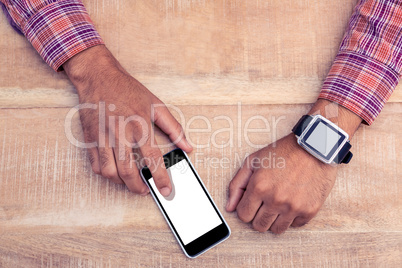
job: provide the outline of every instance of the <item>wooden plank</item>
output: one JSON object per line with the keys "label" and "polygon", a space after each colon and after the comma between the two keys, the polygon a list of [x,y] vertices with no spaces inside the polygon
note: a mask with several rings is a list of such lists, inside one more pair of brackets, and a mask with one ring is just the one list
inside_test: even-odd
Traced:
{"label": "wooden plank", "polygon": [[[65,117],[69,109],[0,109],[0,266],[107,266],[198,266],[202,267],[231,266],[364,266],[396,266],[401,260],[402,223],[400,191],[401,158],[402,104],[390,103],[372,126],[362,126],[352,141],[355,157],[350,165],[340,167],[334,188],[317,217],[310,223],[302,228],[292,229],[283,235],[259,234],[236,218],[235,213],[224,213],[228,184],[246,155],[256,150],[251,144],[262,146],[287,134],[300,115],[308,111],[309,105],[276,105],[230,106],[179,106],[171,110],[180,121],[179,109],[184,117],[181,123],[186,127],[190,141],[207,148],[197,148],[190,156],[211,194],[234,232],[231,239],[195,261],[187,260],[180,250],[151,197],[140,197],[129,192],[125,187],[116,185],[92,173],[85,152],[71,144],[66,137],[64,126]],[[244,136],[245,123],[257,115],[267,120],[270,133],[251,133],[246,140]],[[229,142],[230,132],[215,132],[231,126],[229,122],[217,116],[227,116],[233,123],[233,145],[223,148],[216,146]],[[72,133],[77,137],[82,137],[78,118],[74,117]],[[207,128],[207,123],[201,117],[211,123],[211,133],[188,132],[191,128]],[[261,120],[254,119],[249,128],[263,128],[266,124]],[[167,145],[167,139],[158,133],[158,144]]]}
{"label": "wooden plank", "polygon": [[[295,1],[290,0],[208,1],[174,0],[106,1],[84,1],[97,28],[109,48],[127,70],[165,102],[177,105],[205,104],[209,105],[236,104],[241,101],[245,104],[260,104],[311,103],[315,100],[336,53],[356,1],[307,0]],[[23,36],[17,35],[6,22],[5,16],[0,14],[0,107],[13,108],[56,107],[71,107],[77,103],[77,97],[71,84],[64,73],[54,73],[44,62]],[[389,102],[402,102],[402,91],[398,87]]]}
{"label": "wooden plank", "polygon": [[362,232],[354,233],[343,232],[327,233],[313,232],[289,233],[279,236],[254,232],[234,232],[230,239],[207,253],[193,260],[186,258],[179,247],[175,242],[173,235],[167,232],[141,231],[134,230],[126,232],[104,231],[94,226],[92,232],[76,234],[17,235],[9,235],[0,237],[0,264],[4,267],[399,267],[401,262],[401,256],[400,252],[402,235],[398,233],[370,232],[366,233]]}
{"label": "wooden plank", "polygon": [[[133,75],[162,100],[166,103],[174,105],[235,105],[240,102],[244,104],[263,104],[312,103],[316,101],[322,81],[315,79],[296,78],[292,79],[268,79],[264,81],[253,82],[245,78],[241,78],[234,76],[230,78],[224,77],[211,77],[205,78],[173,76],[168,77],[144,75]],[[68,85],[66,89],[55,90],[54,88],[37,88],[23,89],[19,87],[8,88],[0,87],[0,108],[39,108],[72,107],[78,104],[78,96],[75,90],[72,86]],[[392,102],[398,99],[398,94],[389,101]]]}

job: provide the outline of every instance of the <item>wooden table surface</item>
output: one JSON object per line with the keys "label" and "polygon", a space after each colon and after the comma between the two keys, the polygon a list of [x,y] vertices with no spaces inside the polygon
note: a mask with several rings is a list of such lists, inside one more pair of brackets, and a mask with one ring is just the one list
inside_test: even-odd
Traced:
{"label": "wooden table surface", "polygon": [[[232,235],[229,240],[194,260],[186,259],[151,197],[141,197],[92,173],[85,150],[76,147],[66,138],[65,119],[70,109],[78,103],[76,92],[64,73],[55,73],[41,59],[24,37],[16,34],[7,23],[4,15],[0,14],[0,267],[279,267],[341,267],[400,267],[402,260],[401,178],[402,174],[402,93],[399,86],[373,126],[361,126],[352,141],[354,158],[350,165],[340,167],[334,188],[317,216],[303,228],[292,228],[282,235],[257,232],[237,218],[235,213],[225,213],[228,183],[248,153],[287,134],[300,116],[306,112],[315,100],[336,53],[356,1],[306,0],[295,1],[287,0],[171,0],[103,1],[83,1],[97,28],[109,48],[128,71],[171,107],[172,111],[185,127],[190,141],[199,145],[190,156],[207,187],[232,229]],[[74,116],[72,129],[75,137],[82,137],[79,120]],[[244,136],[244,128],[268,128],[264,133],[254,133]],[[195,128],[207,128],[210,122],[210,131],[202,133],[188,131]],[[158,132],[159,143],[166,144],[166,138]],[[233,128],[233,135],[221,129]],[[231,141],[228,146],[218,146]]]}

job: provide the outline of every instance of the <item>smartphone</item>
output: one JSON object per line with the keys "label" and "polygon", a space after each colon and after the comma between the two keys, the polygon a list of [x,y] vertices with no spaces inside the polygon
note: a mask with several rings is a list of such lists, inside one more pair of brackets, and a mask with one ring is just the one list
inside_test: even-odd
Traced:
{"label": "smartphone", "polygon": [[184,151],[180,149],[176,149],[163,156],[165,163],[172,185],[172,193],[167,197],[162,196],[159,192],[155,184],[150,171],[147,167],[141,168],[141,176],[150,189],[151,194],[175,236],[186,256],[190,258],[194,258],[227,239],[231,232],[229,227],[208,192],[200,178]]}

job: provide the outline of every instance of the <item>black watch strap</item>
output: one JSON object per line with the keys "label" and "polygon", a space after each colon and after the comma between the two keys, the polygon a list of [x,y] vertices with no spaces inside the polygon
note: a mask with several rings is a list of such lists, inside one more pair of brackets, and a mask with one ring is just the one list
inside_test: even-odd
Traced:
{"label": "black watch strap", "polygon": [[299,120],[295,126],[293,127],[292,131],[296,136],[300,136],[303,132],[304,130],[309,124],[313,118],[312,116],[308,115],[303,115]]}
{"label": "black watch strap", "polygon": [[[351,146],[350,142],[347,142],[341,149],[336,157],[335,156],[334,162],[338,164],[345,163],[343,164],[348,164],[354,155],[350,152]],[[312,116],[308,115],[303,115],[297,123],[293,128],[292,131],[296,136],[300,136],[309,124],[313,118]]]}
{"label": "black watch strap", "polygon": [[351,146],[350,142],[347,142],[341,149],[338,154],[334,159],[333,161],[338,164],[348,164],[352,158],[353,156],[353,155],[350,151]]}

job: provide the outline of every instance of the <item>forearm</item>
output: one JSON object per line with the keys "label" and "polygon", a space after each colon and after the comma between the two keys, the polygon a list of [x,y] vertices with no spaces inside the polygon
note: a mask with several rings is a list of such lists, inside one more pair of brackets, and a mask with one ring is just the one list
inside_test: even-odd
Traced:
{"label": "forearm", "polygon": [[6,8],[8,14],[12,20],[12,25],[23,33],[45,61],[51,67],[56,71],[60,71],[62,66],[68,59],[89,48],[104,43],[94,26],[84,6],[80,0],[39,0],[35,1],[31,0],[1,0]]}
{"label": "forearm", "polygon": [[337,55],[322,88],[319,98],[335,102],[342,106],[347,108],[362,118],[370,126],[379,114],[398,83],[402,68],[402,45],[400,33],[402,29],[402,21],[400,17],[402,6],[399,0],[378,0],[372,1],[360,0],[349,23],[349,28],[344,37]]}

